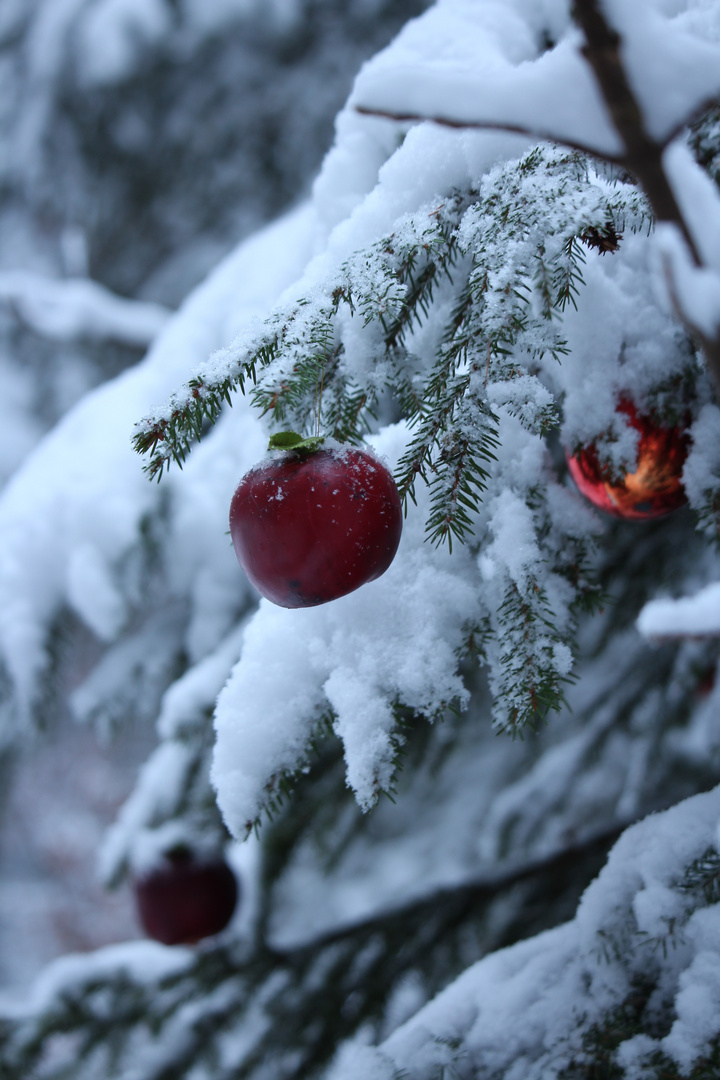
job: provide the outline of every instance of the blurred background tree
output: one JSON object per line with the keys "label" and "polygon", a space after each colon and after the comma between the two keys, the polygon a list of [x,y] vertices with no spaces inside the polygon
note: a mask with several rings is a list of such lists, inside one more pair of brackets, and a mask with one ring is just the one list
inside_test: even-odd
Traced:
{"label": "blurred background tree", "polygon": [[[136,363],[184,296],[245,236],[306,195],[332,139],[334,118],[347,96],[358,67],[427,4],[421,0],[262,2],[235,0],[209,3],[5,0],[0,7],[0,370],[4,406],[0,434],[0,485],[8,480],[38,441],[87,391]],[[98,647],[66,614],[57,625],[56,683],[43,709],[44,738],[27,750],[12,780],[9,766],[19,747],[6,745],[2,786],[3,830],[0,882],[0,984],[24,985],[52,956],[138,933],[127,894],[104,894],[94,866],[103,831],[129,790],[138,764],[155,740],[152,725],[133,722],[132,710],[110,746],[70,720],[66,697],[97,659]],[[157,693],[147,701],[146,719],[157,706]]]}

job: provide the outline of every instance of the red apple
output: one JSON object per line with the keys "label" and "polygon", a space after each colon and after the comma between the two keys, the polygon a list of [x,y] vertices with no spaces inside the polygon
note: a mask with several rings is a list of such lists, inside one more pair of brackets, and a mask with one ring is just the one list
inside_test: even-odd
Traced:
{"label": "red apple", "polygon": [[341,597],[383,574],[393,561],[401,536],[403,515],[399,494],[390,472],[371,453],[350,446],[337,448],[283,452],[281,456],[263,462],[244,476],[234,494],[230,510],[230,531],[238,561],[257,590],[277,605],[289,608],[314,606]]}
{"label": "red apple", "polygon": [[583,448],[573,455],[566,451],[566,457],[570,473],[581,493],[597,508],[618,518],[637,520],[648,520],[664,516],[687,502],[681,479],[682,472],[688,449],[688,435],[683,427],[666,428],[658,425],[648,417],[638,413],[633,403],[623,397],[616,409],[628,417],[629,424],[639,432],[637,467],[632,473],[628,473],[620,480],[613,479],[601,465],[594,445]]}
{"label": "red apple", "polygon": [[234,912],[238,897],[238,884],[235,876],[225,861],[219,857],[209,860],[200,859],[185,848],[167,854],[159,865],[139,876],[133,882],[136,905],[140,922],[148,936],[166,945],[194,944],[203,938],[217,934],[227,926]]}

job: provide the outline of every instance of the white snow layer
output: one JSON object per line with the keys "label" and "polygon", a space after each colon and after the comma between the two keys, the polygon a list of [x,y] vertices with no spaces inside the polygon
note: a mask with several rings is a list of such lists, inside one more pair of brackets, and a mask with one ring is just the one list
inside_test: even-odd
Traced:
{"label": "white snow layer", "polygon": [[[121,628],[125,615],[120,597],[112,585],[113,566],[137,543],[141,517],[158,506],[159,488],[148,483],[129,441],[135,420],[170,392],[180,379],[235,331],[236,321],[265,308],[307,260],[314,230],[312,212],[307,208],[275,223],[225,260],[189,298],[162,331],[144,362],[86,396],[44,440],[11,479],[0,497],[0,652],[12,678],[21,707],[32,703],[45,662],[45,629],[59,606],[68,603],[100,636],[109,639]],[[260,454],[265,442],[258,419],[242,404],[224,418],[225,426],[242,423],[242,436],[226,440],[218,455],[212,435],[200,448],[184,473],[176,473],[169,482],[185,492],[173,531],[178,554],[174,561],[177,592],[187,593],[203,585],[208,602],[222,593],[221,611],[250,588],[236,575],[233,600],[228,600],[228,568],[236,565],[226,537],[226,512],[235,482]],[[221,507],[217,532],[208,529],[208,500],[212,495],[213,507]],[[203,653],[195,622],[195,647],[190,652]]]}
{"label": "white snow layer", "polygon": [[[44,629],[59,605],[66,602],[105,641],[120,633],[129,614],[113,581],[115,568],[136,542],[142,516],[158,508],[157,489],[147,484],[127,441],[134,420],[151,412],[188,373],[221,369],[276,303],[312,295],[346,258],[394,228],[399,219],[450,189],[477,183],[493,165],[521,153],[527,141],[505,133],[456,132],[423,123],[410,130],[397,150],[397,126],[358,114],[355,105],[472,118],[545,132],[547,117],[558,119],[558,137],[584,139],[610,154],[619,149],[561,0],[546,3],[442,0],[361,71],[314,191],[313,203],[242,245],[189,299],[161,333],[144,363],[88,396],[50,435],[8,486],[0,502],[0,646],[22,701],[30,702],[44,663]],[[463,552],[436,551],[422,541],[422,504],[409,515],[397,560],[383,578],[325,608],[286,612],[263,603],[246,629],[242,656],[218,702],[214,778],[228,825],[240,833],[255,816],[261,793],[279,771],[301,766],[309,731],[330,706],[345,746],[349,782],[365,807],[389,780],[392,766],[392,699],[432,713],[465,694],[455,671],[463,626],[477,613],[474,599],[479,586],[501,590],[504,573],[521,584],[538,553],[535,540],[512,505],[513,495],[500,489],[488,492],[495,541],[476,568]],[[262,453],[264,432],[257,417],[241,399],[192,454],[182,474],[174,470],[160,488],[171,492],[171,586],[192,603],[187,648],[193,662],[219,646],[250,588],[237,570],[225,536],[227,509],[235,482]],[[563,375],[575,417],[590,416],[600,403],[612,424],[614,388],[606,378],[603,400],[592,372],[615,362],[630,318],[638,319],[638,286],[633,286],[633,245],[627,241],[630,263],[610,270],[589,252],[580,314],[567,313],[568,337],[580,362]],[[695,72],[691,99],[678,103],[667,79],[657,90],[652,123],[673,126],[679,111],[717,85],[717,27],[667,14],[643,4],[656,44]],[[537,442],[499,407],[504,438],[500,479],[512,472],[520,493],[544,478]],[[635,81],[651,62],[636,41],[643,19],[622,16]],[[379,433],[376,448],[394,464],[406,434],[400,427]],[[619,424],[616,454],[627,462],[633,453],[631,432]],[[674,156],[678,186],[693,182],[693,164]],[[552,24],[559,44],[543,53],[538,35],[542,24]],[[129,17],[136,7],[109,2],[91,9]],[[593,438],[597,431],[567,430],[566,436]],[[571,658],[557,653],[558,669],[567,672]],[[590,317],[601,325],[603,333],[587,332]],[[232,349],[218,349],[237,332]],[[481,104],[488,116],[471,113]]]}
{"label": "white snow layer", "polygon": [[[358,108],[397,115],[436,118],[525,131],[611,156],[622,151],[622,144],[613,127],[590,68],[581,53],[582,38],[569,22],[567,2],[534,5],[524,0],[444,0],[419,19],[408,24],[396,41],[364,68],[349,101]],[[607,7],[621,35],[623,57],[632,87],[638,95],[649,134],[660,139],[668,136],[703,104],[715,98],[720,88],[720,28],[717,17],[694,20],[687,15],[710,6],[698,0],[686,4],[684,13],[666,12],[660,0],[638,0],[632,4],[618,0]],[[544,17],[551,13],[559,38],[554,47],[543,53],[537,34],[540,7]],[[678,73],[668,80],[667,71]]]}
{"label": "white snow layer", "polygon": [[[127,614],[113,579],[116,566],[137,542],[141,518],[158,507],[158,489],[148,484],[128,443],[132,427],[236,333],[248,334],[278,301],[309,295],[340,263],[438,194],[479,180],[494,164],[519,154],[527,141],[516,135],[451,131],[426,123],[411,129],[397,151],[398,125],[354,112],[355,107],[446,117],[547,134],[612,154],[621,149],[571,29],[565,0],[442,0],[361,72],[314,191],[314,201],[238,248],[164,327],[144,363],[88,396],[41,444],[0,497],[0,650],[23,702],[31,703],[43,665],[46,628],[60,604],[69,604],[102,639],[119,635]],[[262,602],[242,630],[231,625],[242,599],[251,597],[224,535],[233,486],[264,451],[265,429],[240,399],[190,457],[185,470],[162,481],[172,498],[168,542],[174,590],[193,607],[187,646],[196,667],[164,697],[160,734],[171,740],[188,711],[207,706],[240,649],[242,653],[217,701],[214,773],[221,808],[231,829],[242,834],[278,771],[303,768],[308,733],[330,707],[345,748],[348,779],[362,806],[369,806],[392,770],[392,715],[387,703],[395,698],[430,714],[465,694],[455,668],[463,627],[475,615],[478,592],[507,574],[521,585],[538,551],[514,491],[488,491],[493,541],[478,567],[464,548],[450,554],[423,542],[424,491],[408,517],[397,559],[381,579],[330,605],[292,612]],[[678,1018],[661,1047],[685,1068],[703,1050],[720,1008],[717,968],[720,915],[710,907],[687,916],[682,893],[672,888],[689,862],[715,843],[720,794],[713,791],[626,832],[571,923],[480,961],[378,1049],[359,1045],[339,1063],[334,1075],[390,1076],[396,1066],[423,1076],[446,1065],[457,1037],[483,1070],[513,1080],[539,1080],[577,1051],[580,1015],[599,1019],[628,993],[640,954],[652,966],[654,950],[623,949],[624,941],[648,936],[666,944],[673,919],[682,946],[668,952]],[[720,87],[719,4],[691,0],[686,4],[612,2],[633,79],[652,131],[661,134]],[[613,414],[614,385],[596,375],[604,364],[615,363],[630,314],[639,328],[626,345],[641,356],[634,369],[639,387],[650,384],[653,356],[643,352],[642,326],[660,319],[646,298],[647,280],[634,271],[646,256],[630,242],[611,270],[589,253],[584,297],[566,322],[576,368],[568,361],[565,389],[577,420],[564,434],[592,438]],[[179,744],[170,742],[151,761],[105,853],[109,864],[121,859],[163,800],[175,797],[185,764]],[[150,946],[129,946],[51,968],[40,994],[54,994],[83,971],[100,972],[122,960],[152,978],[185,955]],[[512,470],[520,493],[544,478],[534,438],[499,406],[504,437],[499,468]],[[568,746],[544,762],[545,775],[527,777],[528,790],[550,791],[557,771],[570,771],[579,746]],[[106,1],[101,9],[122,28],[133,10],[151,35],[154,6]],[[382,430],[372,443],[392,467],[402,451],[408,432],[398,424]],[[679,153],[667,161],[678,191],[694,184],[695,166]],[[709,216],[708,235],[717,236],[717,196],[705,186],[700,192]],[[542,21],[553,24],[558,44],[543,53],[537,34]],[[558,513],[588,516],[577,500],[557,496]],[[623,1047],[627,1063],[647,1052],[648,1041]],[[602,964],[606,943],[619,945],[620,964]],[[703,311],[709,326],[716,300],[712,281]],[[662,77],[667,63],[688,75],[678,80]],[[678,264],[676,275],[680,287],[692,269]],[[620,456],[633,453],[618,429]]]}
{"label": "white snow layer", "polygon": [[127,299],[116,295],[90,279],[53,280],[31,272],[15,270],[0,272],[0,302],[11,304],[19,317],[41,335],[63,341],[82,339],[114,340],[138,347],[148,346],[166,323],[172,312],[158,304]]}
{"label": "white snow layer", "polygon": [[713,583],[700,591],[695,596],[678,599],[658,599],[646,604],[637,620],[638,630],[648,638],[709,636],[720,636],[720,583]]}
{"label": "white snow layer", "polygon": [[[595,1024],[602,1027],[609,1015],[636,991],[637,980],[656,979],[662,967],[662,992],[674,1006],[674,1020],[665,1037],[636,1036],[620,1043],[616,1055],[629,1076],[641,1076],[650,1056],[664,1052],[686,1073],[706,1051],[715,1035],[720,1004],[720,911],[717,905],[697,906],[697,897],[679,887],[690,864],[717,849],[720,788],[650,817],[626,830],[614,847],[602,872],[585,892],[573,921],[482,958],[376,1047],[370,1046],[365,1032],[341,1048],[327,1080],[343,1080],[356,1076],[391,1077],[403,1073],[425,1080],[461,1064],[474,1075],[502,1075],[505,1080],[543,1080],[563,1073],[583,1052],[583,1035]],[[10,1009],[17,1016],[36,1013],[66,991],[77,993],[86,983],[126,969],[135,980],[151,983],[192,963],[193,951],[180,948],[169,949],[147,941],[105,948],[91,955],[65,957],[51,965],[36,984],[31,998]]]}
{"label": "white snow layer", "polygon": [[[582,1050],[582,1035],[592,1023],[599,1023],[632,992],[633,980],[658,968],[656,953],[663,955],[666,985],[674,998],[676,1018],[668,1035],[657,1041],[647,1037],[622,1043],[618,1053],[630,1075],[642,1075],[642,1059],[659,1050],[671,1056],[685,1072],[705,1050],[715,1033],[720,1002],[720,912],[716,905],[691,912],[694,903],[676,887],[689,864],[715,845],[720,806],[720,788],[646,819],[626,831],[612,850],[605,868],[586,891],[573,921],[493,954],[476,963],[372,1052],[366,1046],[358,1056],[368,1075],[394,1075],[403,1071],[420,1080],[436,1075],[442,1064],[452,1066],[452,1045],[461,1045],[462,1063],[474,1075],[502,1075],[505,1080],[540,1080],[561,1073]],[[353,1058],[349,1048],[329,1075],[329,1080],[346,1080],[345,1064]]]}

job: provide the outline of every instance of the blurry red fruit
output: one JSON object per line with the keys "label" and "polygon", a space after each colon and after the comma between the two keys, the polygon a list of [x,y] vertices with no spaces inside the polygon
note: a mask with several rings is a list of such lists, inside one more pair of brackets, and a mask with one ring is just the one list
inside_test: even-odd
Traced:
{"label": "blurry red fruit", "polygon": [[217,934],[227,926],[234,912],[238,897],[238,885],[235,875],[223,859],[203,860],[183,849],[168,854],[158,866],[136,878],[133,884],[139,920],[148,936],[166,945],[194,944],[203,938]]}

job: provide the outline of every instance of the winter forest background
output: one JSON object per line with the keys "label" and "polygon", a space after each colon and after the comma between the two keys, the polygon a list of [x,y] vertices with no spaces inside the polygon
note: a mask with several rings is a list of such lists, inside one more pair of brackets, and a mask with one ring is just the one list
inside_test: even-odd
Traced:
{"label": "winter forest background", "polygon": [[[518,1080],[720,1076],[720,683],[716,680],[720,634],[720,2],[710,0],[279,0],[0,0],[0,794],[0,1078],[307,1077]],[[231,493],[280,427],[312,432],[322,383],[322,432],[339,441],[367,441],[392,469],[408,504],[401,547],[385,576],[328,605],[291,611],[260,601],[239,570],[226,532]],[[179,844],[226,856],[240,880],[240,905],[227,931],[190,948],[142,940],[131,906],[131,881]],[[683,506],[668,516],[638,522],[596,513],[571,482],[568,461],[590,447],[607,480],[634,474],[640,445],[627,403],[650,425],[681,433]]]}
{"label": "winter forest background", "polygon": [[[346,98],[360,63],[385,43],[422,3],[249,3],[245,0],[206,4],[28,2],[5,0],[0,5],[3,83],[0,311],[2,342],[0,376],[7,409],[0,430],[0,480],[5,483],[44,434],[90,389],[137,362],[173,310],[239,240],[304,196],[332,140],[334,117]],[[103,828],[129,790],[139,761],[153,744],[159,686],[149,693],[139,716],[136,704],[122,713],[131,730],[97,746],[87,727],[68,724],[67,690],[97,658],[97,646],[75,625],[69,628],[67,611],[58,630],[74,656],[65,660],[64,686],[48,711],[46,735],[28,749],[3,784],[3,859],[0,881],[0,984],[25,986],[43,962],[58,954],[138,934],[129,894],[106,893],[98,881],[95,863]],[[107,290],[89,291],[87,276]]]}

